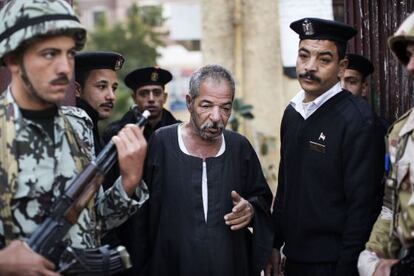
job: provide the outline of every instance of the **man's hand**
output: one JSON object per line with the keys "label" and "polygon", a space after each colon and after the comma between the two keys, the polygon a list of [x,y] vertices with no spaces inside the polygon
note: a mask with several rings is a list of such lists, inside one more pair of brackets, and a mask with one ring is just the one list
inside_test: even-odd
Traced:
{"label": "man's hand", "polygon": [[146,155],[147,143],[141,129],[135,125],[131,124],[127,124],[117,135],[112,138],[112,140],[116,146],[118,155],[118,159],[123,186],[126,193],[130,196],[133,194],[135,189],[138,185],[142,177],[144,161]]}
{"label": "man's hand", "polygon": [[245,227],[249,224],[253,217],[254,213],[254,209],[252,205],[248,201],[243,198],[236,192],[232,190],[231,195],[234,207],[233,206],[232,212],[225,215],[224,218],[226,224],[231,226],[231,230],[237,230],[241,229]]}
{"label": "man's hand", "polygon": [[265,276],[278,276],[283,275],[282,273],[281,256],[280,251],[276,249],[273,249],[272,251],[272,255],[270,256],[267,264],[265,268]]}
{"label": "man's hand", "polygon": [[54,264],[46,259],[40,255],[31,250],[23,241],[15,240],[10,243],[11,244],[0,251],[0,275],[21,275],[27,276],[34,275],[51,276],[55,276],[59,275],[55,270]]}
{"label": "man's hand", "polygon": [[389,276],[391,272],[391,268],[394,264],[398,262],[398,259],[380,259],[373,274],[373,276]]}

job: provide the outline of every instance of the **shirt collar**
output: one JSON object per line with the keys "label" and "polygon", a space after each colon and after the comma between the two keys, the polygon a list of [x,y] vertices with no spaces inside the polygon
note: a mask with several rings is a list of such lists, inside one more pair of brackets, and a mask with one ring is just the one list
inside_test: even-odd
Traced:
{"label": "shirt collar", "polygon": [[[24,119],[18,106],[17,103],[14,98],[11,89],[11,88],[10,84],[7,88],[6,93],[7,104],[12,104],[13,108],[15,125],[16,129],[16,135],[19,135],[22,130],[27,127],[28,124],[35,124],[30,120],[28,120]],[[63,134],[63,131],[65,128],[64,122],[62,118],[63,114],[60,108],[58,108],[58,113],[59,115],[54,117],[55,122],[58,129],[58,133],[61,133],[59,137],[58,137],[60,140]]]}
{"label": "shirt collar", "polygon": [[339,82],[332,87],[327,91],[322,94],[311,102],[308,103],[308,107],[306,111],[303,106],[303,101],[305,97],[305,93],[303,89],[298,92],[292,99],[289,104],[305,119],[306,119],[312,114],[320,107],[331,98],[337,94],[342,91],[342,89]]}

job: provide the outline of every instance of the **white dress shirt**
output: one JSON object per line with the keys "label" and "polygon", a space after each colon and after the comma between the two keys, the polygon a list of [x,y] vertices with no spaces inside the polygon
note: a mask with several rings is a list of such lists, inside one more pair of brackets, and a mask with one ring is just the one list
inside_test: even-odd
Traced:
{"label": "white dress shirt", "polygon": [[295,109],[305,120],[308,118],[319,108],[326,102],[331,98],[337,94],[342,91],[342,89],[339,82],[338,83],[334,85],[334,86],[324,93],[312,101],[310,102],[305,103],[303,102],[305,97],[305,91],[303,90],[299,91],[299,93],[295,95],[292,99],[289,104],[293,106]]}

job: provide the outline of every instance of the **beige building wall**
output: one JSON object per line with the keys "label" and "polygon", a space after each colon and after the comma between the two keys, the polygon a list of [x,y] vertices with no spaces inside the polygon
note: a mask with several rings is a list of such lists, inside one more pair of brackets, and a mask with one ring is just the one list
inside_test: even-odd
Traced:
{"label": "beige building wall", "polygon": [[220,64],[233,71],[234,67],[234,19],[233,13],[234,7],[234,0],[202,0],[202,39],[201,46],[204,64],[210,64],[215,63]]}
{"label": "beige building wall", "polygon": [[283,112],[290,99],[299,91],[300,87],[296,79],[292,80],[283,75],[283,70],[280,52],[278,10],[278,2],[274,0],[263,0],[259,1],[253,0],[202,0],[203,27],[202,48],[204,64],[217,63],[222,65],[232,71],[236,78],[237,89],[236,96],[243,98],[244,102],[254,106],[253,112],[255,116],[255,120],[245,121],[241,132],[247,136],[259,154],[265,174],[274,191],[277,182],[276,178],[279,160],[280,124]]}

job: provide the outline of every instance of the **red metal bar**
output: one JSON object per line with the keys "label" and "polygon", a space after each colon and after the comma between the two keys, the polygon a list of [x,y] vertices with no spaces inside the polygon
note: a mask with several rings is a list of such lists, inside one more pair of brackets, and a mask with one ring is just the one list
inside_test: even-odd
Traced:
{"label": "red metal bar", "polygon": [[372,61],[375,67],[375,72],[370,78],[371,102],[376,111],[382,116],[391,122],[400,116],[414,104],[413,89],[413,82],[402,67],[393,56],[388,47],[387,42],[388,37],[393,34],[402,22],[414,9],[414,0],[389,1],[387,0],[344,0],[345,10],[345,22],[356,27],[359,33],[354,40],[349,43],[348,51],[364,55]]}

